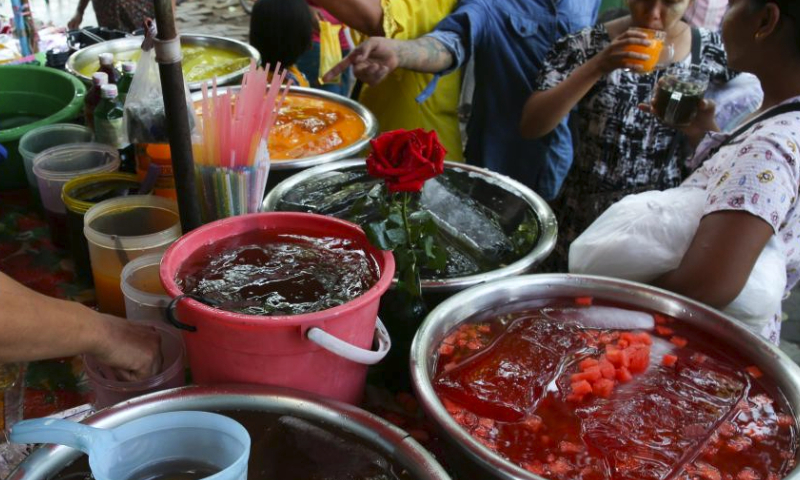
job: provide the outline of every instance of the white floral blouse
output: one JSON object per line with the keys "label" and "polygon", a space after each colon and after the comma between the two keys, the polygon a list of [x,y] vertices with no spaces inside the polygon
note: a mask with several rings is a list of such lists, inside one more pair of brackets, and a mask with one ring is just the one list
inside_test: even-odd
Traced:
{"label": "white floral blouse", "polygon": [[[798,206],[798,191],[800,184],[800,111],[790,111],[759,122],[708,158],[710,153],[728,138],[726,134],[709,134],[699,146],[692,163],[705,161],[700,168],[685,181],[683,185],[703,188],[708,192],[704,214],[728,210],[739,210],[748,212],[766,221],[780,238],[786,259],[787,273],[786,294],[800,280],[800,210]],[[778,344],[780,329],[780,310],[760,333],[774,343]],[[795,97],[783,103],[800,103],[800,97]]]}

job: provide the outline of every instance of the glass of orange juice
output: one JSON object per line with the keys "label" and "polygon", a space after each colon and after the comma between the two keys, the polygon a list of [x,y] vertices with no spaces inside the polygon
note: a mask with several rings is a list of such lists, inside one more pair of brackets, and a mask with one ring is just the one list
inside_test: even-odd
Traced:
{"label": "glass of orange juice", "polygon": [[629,45],[624,51],[646,54],[649,58],[647,60],[629,59],[627,61],[629,65],[641,65],[643,73],[652,72],[661,59],[662,52],[664,48],[664,42],[667,34],[663,31],[644,28],[632,27],[629,30],[637,31],[645,34],[650,42],[650,46],[640,45]]}

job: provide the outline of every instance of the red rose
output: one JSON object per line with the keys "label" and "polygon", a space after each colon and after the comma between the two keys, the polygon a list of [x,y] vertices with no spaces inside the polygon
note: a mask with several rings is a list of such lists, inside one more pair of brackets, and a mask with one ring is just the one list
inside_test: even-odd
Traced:
{"label": "red rose", "polygon": [[383,178],[390,192],[417,192],[421,190],[425,181],[443,173],[446,151],[439,141],[435,131],[426,132],[421,129],[409,130],[397,130],[384,133],[371,142],[372,150],[366,161],[368,174],[377,178]]}

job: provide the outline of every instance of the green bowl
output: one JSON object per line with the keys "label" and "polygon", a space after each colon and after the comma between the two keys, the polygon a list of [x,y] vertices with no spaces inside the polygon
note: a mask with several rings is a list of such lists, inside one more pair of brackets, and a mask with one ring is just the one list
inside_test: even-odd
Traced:
{"label": "green bowl", "polygon": [[0,66],[0,142],[8,151],[8,158],[4,161],[0,161],[0,191],[28,187],[24,167],[23,160],[18,151],[18,140],[27,132],[41,126],[72,121],[78,118],[82,112],[86,89],[78,79],[62,71],[45,67],[23,65],[19,66]]}

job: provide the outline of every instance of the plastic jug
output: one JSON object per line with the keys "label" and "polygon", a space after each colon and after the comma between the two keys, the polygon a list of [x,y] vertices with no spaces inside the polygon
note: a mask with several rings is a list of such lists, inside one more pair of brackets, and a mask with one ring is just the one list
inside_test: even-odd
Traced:
{"label": "plastic jug", "polygon": [[22,421],[11,428],[10,441],[17,443],[56,443],[76,448],[88,454],[91,471],[96,480],[142,480],[171,479],[246,480],[251,441],[247,430],[239,423],[225,416],[207,412],[184,411],[150,415],[111,429],[101,429],[66,420],[44,418]]}

